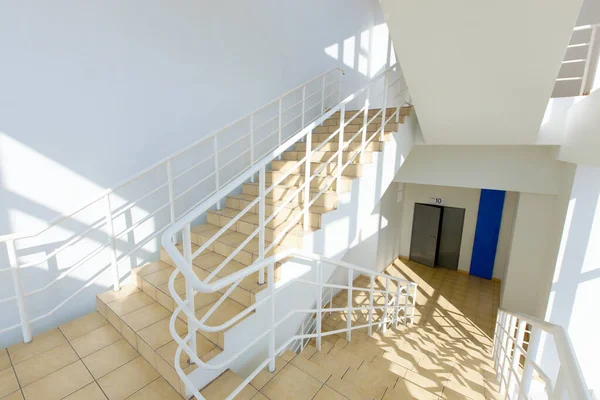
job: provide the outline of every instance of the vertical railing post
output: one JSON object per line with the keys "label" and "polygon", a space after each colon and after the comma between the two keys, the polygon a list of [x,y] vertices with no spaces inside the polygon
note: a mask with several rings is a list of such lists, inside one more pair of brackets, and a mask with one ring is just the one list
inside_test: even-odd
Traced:
{"label": "vertical railing post", "polygon": [[29,343],[32,339],[32,335],[26,306],[25,297],[16,250],[16,246],[14,240],[10,240],[6,242],[8,255],[9,265],[11,272],[17,305],[22,333],[24,343]]}
{"label": "vertical railing post", "polygon": [[[399,313],[400,307],[400,303],[399,303],[401,291],[400,281],[395,282],[397,286],[396,291],[396,293],[394,297],[394,316],[392,320],[393,325],[397,328],[398,324]],[[406,318],[406,313],[405,315],[405,320]]]}
{"label": "vertical railing post", "polygon": [[506,341],[504,347],[505,354],[502,363],[501,372],[500,393],[503,393],[505,390],[508,391],[508,385],[510,377],[509,364],[511,360],[510,357],[510,350],[512,347],[513,340],[516,327],[516,317],[510,314],[509,319],[508,335],[507,333],[506,337]]}
{"label": "vertical railing post", "polygon": [[415,323],[414,322],[414,317],[416,305],[417,292],[418,292],[416,283],[414,283],[412,284],[413,290],[413,294],[411,306],[411,324]]}
{"label": "vertical railing post", "polygon": [[[305,333],[305,319],[302,320],[301,329],[301,335],[302,337]],[[301,338],[300,344],[301,350],[300,348],[301,353],[304,349],[304,338]]]}
{"label": "vertical railing post", "polygon": [[[191,235],[191,226],[188,222],[184,227],[182,236],[183,244],[183,253],[185,261],[191,271],[193,268]],[[186,293],[186,301],[188,304],[187,312],[191,315],[195,315],[195,291],[192,286],[191,281],[184,276]],[[196,327],[188,316],[188,333],[190,336],[189,346],[196,355]]]}
{"label": "vertical railing post", "polygon": [[342,81],[342,77],[344,74],[343,70],[340,70],[338,86],[338,103],[342,102],[341,101],[341,93]]}
{"label": "vertical railing post", "polygon": [[584,95],[588,77],[589,71],[589,67],[591,60],[595,39],[597,26],[595,24],[591,29],[591,35],[590,40],[588,44],[588,49],[584,66],[584,70],[580,90],[580,96]]}
{"label": "vertical railing post", "polygon": [[[255,160],[254,147],[254,114],[250,114],[250,153],[251,161],[250,166],[254,165]],[[250,180],[253,184],[255,181],[255,176],[253,173],[251,177],[250,176]]]}
{"label": "vertical railing post", "polygon": [[382,143],[385,139],[385,127],[386,121],[387,103],[388,81],[388,72],[387,70],[384,74],[384,85],[382,105],[382,112],[381,133],[380,140]]}
{"label": "vertical railing post", "polygon": [[522,353],[521,351],[523,344],[524,340],[525,328],[526,324],[525,320],[519,320],[517,327],[516,340],[513,353],[511,378],[509,380],[509,384],[508,389],[509,393],[514,393],[517,391],[512,389],[514,388],[512,383],[514,382],[518,390],[518,385],[519,385],[517,377],[513,375],[519,370],[519,364]]}
{"label": "vertical railing post", "polygon": [[343,163],[344,137],[345,119],[345,105],[343,105],[340,111],[340,120],[338,152],[338,157],[337,164],[338,162],[337,171],[336,193],[339,195],[341,191],[342,169]]}
{"label": "vertical railing post", "polygon": [[518,399],[528,398],[529,392],[534,371],[533,363],[537,354],[541,332],[537,328],[531,327],[530,337],[526,354],[525,355],[525,359],[519,392]]}
{"label": "vertical railing post", "polygon": [[[259,211],[258,215],[259,229],[259,251],[258,260],[260,261],[264,260],[265,256],[265,202],[266,204],[265,195],[266,177],[265,166],[263,165],[259,171]],[[264,282],[264,275],[265,269],[261,268],[258,272],[258,283],[262,285]]]}
{"label": "vertical railing post", "polygon": [[368,324],[369,322],[368,331],[368,335],[371,336],[372,334],[373,315],[374,299],[374,283],[375,279],[373,275],[371,275],[370,280],[369,302],[368,317]]}
{"label": "vertical railing post", "polygon": [[365,107],[363,119],[363,123],[361,139],[361,145],[360,164],[364,163],[364,153],[367,134],[367,127],[369,107],[370,85],[366,89],[365,105],[363,106]]}
{"label": "vertical railing post", "polygon": [[325,87],[326,75],[324,75],[322,79],[322,87],[321,106],[321,115],[323,115],[325,111]]}
{"label": "vertical railing post", "polygon": [[[282,144],[282,98],[280,98],[278,102],[278,146],[279,148]],[[278,157],[279,160],[281,160],[282,156],[281,157],[281,153]]]}
{"label": "vertical railing post", "polygon": [[269,326],[270,332],[268,336],[268,340],[269,344],[268,349],[269,360],[269,364],[268,368],[269,372],[275,372],[275,357],[276,359],[275,350],[275,295],[274,272],[274,263],[268,265],[267,269],[268,287],[268,295],[270,296],[269,317]]}
{"label": "vertical railing post", "polygon": [[388,312],[389,292],[389,278],[386,277],[385,284],[385,297],[384,308],[384,312],[382,320],[383,320],[382,332],[386,334],[387,328],[388,316]]}
{"label": "vertical railing post", "polygon": [[[220,189],[219,168],[218,142],[218,136],[216,135],[215,134],[213,143],[214,157],[215,179],[215,183],[216,187],[215,192],[218,193]],[[219,198],[216,205],[217,209],[217,210],[221,210],[221,199]]]}
{"label": "vertical railing post", "polygon": [[348,277],[347,275],[348,283],[347,281],[348,287],[347,310],[347,330],[346,337],[348,342],[351,343],[351,337],[352,315],[352,306],[353,302],[352,295],[353,277],[353,273],[352,269],[348,269]]}
{"label": "vertical railing post", "polygon": [[113,291],[120,291],[120,279],[118,269],[115,236],[113,220],[112,215],[112,211],[110,199],[110,194],[106,194],[105,197],[106,214],[105,215],[107,225],[107,229],[108,239],[110,244],[109,247],[111,263],[111,267],[113,271]]}
{"label": "vertical railing post", "polygon": [[[175,209],[174,181],[173,178],[171,159],[167,163],[167,173],[168,187],[169,195],[170,215],[171,223],[172,225],[175,221],[176,218]],[[175,235],[172,238],[173,243],[176,243],[177,239]]]}
{"label": "vertical railing post", "polygon": [[401,98],[400,94],[402,89],[400,89],[401,87],[402,79],[401,81],[402,74],[398,73],[399,69],[398,65],[396,65],[396,71],[398,76],[399,76],[397,80],[398,82],[399,88],[397,98],[395,121],[396,124],[399,123],[400,116],[401,102]]}
{"label": "vertical railing post", "polygon": [[305,108],[306,90],[306,86],[305,84],[302,88],[302,108],[301,125],[301,129],[305,127]]}
{"label": "vertical railing post", "polygon": [[304,231],[309,231],[309,219],[310,215],[309,211],[310,195],[310,185],[311,169],[312,147],[312,132],[309,132],[306,136],[306,149],[305,174],[304,184],[305,186],[303,194],[303,227]]}
{"label": "vertical railing post", "polygon": [[317,333],[316,342],[317,350],[321,352],[321,341],[322,329],[321,325],[322,317],[322,307],[323,285],[322,267],[320,259],[318,260],[316,265],[317,281],[317,308],[316,306],[317,312],[316,329]]}

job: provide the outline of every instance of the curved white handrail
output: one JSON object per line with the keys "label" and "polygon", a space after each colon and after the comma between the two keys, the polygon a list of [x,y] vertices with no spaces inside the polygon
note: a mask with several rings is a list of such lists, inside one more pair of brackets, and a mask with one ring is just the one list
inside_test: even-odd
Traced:
{"label": "curved white handrail", "polygon": [[[380,306],[374,305],[372,297],[369,306],[354,307],[350,305],[345,308],[327,308],[323,307],[312,309],[293,309],[271,326],[266,327],[264,332],[260,334],[229,358],[218,363],[203,362],[189,345],[191,333],[182,338],[176,330],[176,322],[182,312],[186,315],[188,326],[193,326],[193,332],[200,330],[206,332],[219,332],[227,329],[238,321],[235,317],[218,326],[208,326],[197,319],[194,313],[188,311],[189,299],[183,300],[175,290],[174,283],[180,271],[176,269],[169,279],[169,288],[177,305],[170,319],[170,332],[178,346],[174,360],[179,360],[183,350],[190,358],[190,362],[205,370],[220,370],[226,368],[237,358],[262,340],[279,326],[298,313],[302,314],[324,312],[339,311],[343,310],[349,312],[359,310],[396,308],[396,316],[399,310],[399,305],[391,306],[386,305]],[[381,273],[349,263],[312,253],[306,252],[296,249],[290,249],[258,262],[227,277],[213,283],[216,291],[253,274],[261,268],[270,267],[269,273],[273,274],[273,265],[280,261],[292,258],[300,258],[316,262],[334,265],[351,271],[354,278],[354,272],[372,277],[379,277],[395,282],[398,288],[397,293],[401,293],[400,288],[404,288],[402,297],[406,297],[406,303],[413,309],[410,316],[406,313],[403,320],[413,322],[417,288],[417,284],[405,279]],[[323,337],[353,330],[375,326],[381,326],[391,322],[384,316],[380,321],[354,326],[349,325],[345,328],[327,332],[322,332],[318,321],[315,334],[296,334],[287,339],[275,352],[277,354],[295,341],[300,339],[315,338],[319,340]],[[268,357],[226,398],[233,398],[255,376],[269,363]],[[180,377],[198,400],[203,398],[176,361],[175,368]],[[273,302],[276,294],[285,288],[270,288],[270,294],[248,308],[253,311],[267,302]],[[367,293],[382,292],[394,296],[396,294],[370,288],[353,288]],[[321,290],[329,286],[352,290],[351,280],[347,286],[321,284]],[[291,281],[302,281],[298,277]],[[245,310],[237,315],[247,314]],[[409,298],[412,298],[412,304],[409,304]]]}
{"label": "curved white handrail", "polygon": [[[522,313],[499,309],[496,324],[496,332],[494,338],[494,356],[497,372],[501,385],[501,389],[506,391],[506,398],[511,399],[515,398],[519,399],[528,394],[531,383],[533,370],[537,371],[545,384],[545,389],[549,397],[556,398],[563,398],[564,393],[568,393],[573,399],[592,400],[593,398],[587,386],[586,382],[571,341],[566,330],[563,326],[551,323]],[[541,331],[553,339],[560,363],[560,370],[554,383],[544,370],[544,366],[537,363],[536,359]],[[527,329],[530,328],[529,335],[529,341],[526,351],[523,345]],[[519,377],[519,366],[522,355],[525,359],[522,373]]]}

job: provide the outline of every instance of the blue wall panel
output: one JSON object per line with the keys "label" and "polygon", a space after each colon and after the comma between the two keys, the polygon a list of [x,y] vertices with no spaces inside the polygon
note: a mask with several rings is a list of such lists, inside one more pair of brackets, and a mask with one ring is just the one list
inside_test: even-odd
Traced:
{"label": "blue wall panel", "polygon": [[480,199],[470,269],[470,274],[487,279],[491,279],[493,274],[493,269],[496,253],[503,208],[506,192],[497,190],[482,189]]}

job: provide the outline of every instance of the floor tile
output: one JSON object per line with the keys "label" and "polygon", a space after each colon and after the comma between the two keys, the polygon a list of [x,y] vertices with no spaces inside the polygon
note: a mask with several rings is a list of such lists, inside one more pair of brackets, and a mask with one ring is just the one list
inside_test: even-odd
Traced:
{"label": "floor tile", "polygon": [[264,394],[271,400],[296,399],[300,400],[305,399],[312,399],[324,384],[307,374],[291,364],[288,364],[260,391]]}
{"label": "floor tile", "polygon": [[108,323],[108,322],[99,312],[94,312],[69,322],[63,325],[59,326],[59,328],[67,339],[71,340],[90,332]]}
{"label": "floor tile", "polygon": [[140,356],[111,372],[98,380],[98,384],[110,400],[120,400],[125,399],[155,380],[159,375],[157,371],[142,357]]}
{"label": "floor tile", "polygon": [[10,359],[8,353],[6,349],[0,349],[0,371],[10,367],[11,365]]}
{"label": "floor tile", "polygon": [[23,387],[23,392],[27,400],[56,400],[61,399],[77,391],[87,385],[93,382],[93,378],[80,360],[39,380],[27,386]]}
{"label": "floor tile", "polygon": [[79,360],[79,358],[69,343],[66,343],[45,352],[35,357],[15,365],[15,371],[21,385],[26,386]]}
{"label": "floor tile", "polygon": [[344,400],[347,398],[346,397],[337,392],[325,385],[324,385],[315,396],[313,399],[316,400]]}
{"label": "floor tile", "polygon": [[137,357],[139,353],[124,339],[120,340],[101,349],[83,358],[84,363],[96,380],[117,368],[123,365]]}
{"label": "floor tile", "polygon": [[[200,392],[202,396],[209,400],[219,400],[224,399],[235,390],[243,380],[231,371],[228,370],[219,377]],[[257,392],[252,386],[248,385],[240,392],[236,398],[236,400],[244,400],[253,398]],[[275,400],[277,399],[271,398],[271,400]]]}
{"label": "floor tile", "polygon": [[14,372],[12,368],[7,368],[0,372],[0,398],[7,396],[11,394],[19,389],[19,385],[16,377]]}
{"label": "floor tile", "polygon": [[268,370],[268,366],[261,371],[251,380],[250,384],[255,388],[259,390],[267,384],[287,363],[287,362],[280,357],[276,357],[275,371],[271,373]]}
{"label": "floor tile", "polygon": [[144,307],[155,302],[152,298],[146,294],[142,292],[136,292],[129,296],[118,299],[108,304],[109,309],[113,311],[117,316],[122,316]]}
{"label": "floor tile", "polygon": [[52,329],[39,335],[36,335],[30,343],[19,343],[7,348],[13,364],[16,364],[38,355],[44,352],[60,345],[66,343],[66,339],[59,329]]}
{"label": "floor tile", "polygon": [[2,398],[2,400],[24,400],[21,390],[18,390],[14,392],[5,397]]}
{"label": "floor tile", "polygon": [[75,339],[71,343],[73,347],[79,356],[80,357],[85,357],[121,339],[123,337],[109,323],[97,329]]}
{"label": "floor tile", "polygon": [[134,394],[127,400],[179,400],[183,398],[176,391],[172,387],[163,377],[157,379]]}
{"label": "floor tile", "polygon": [[96,382],[93,382],[83,388],[68,396],[63,400],[106,400],[106,397]]}

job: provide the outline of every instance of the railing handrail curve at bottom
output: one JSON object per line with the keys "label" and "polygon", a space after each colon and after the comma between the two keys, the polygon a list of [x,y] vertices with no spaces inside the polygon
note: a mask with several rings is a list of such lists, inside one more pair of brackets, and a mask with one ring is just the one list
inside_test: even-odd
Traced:
{"label": "railing handrail curve at bottom", "polygon": [[[217,370],[227,368],[233,361],[276,329],[280,325],[294,315],[300,313],[305,314],[309,313],[326,312],[331,309],[323,306],[313,309],[293,309],[277,322],[273,321],[273,326],[254,338],[251,342],[224,361],[214,364],[202,361],[188,345],[191,337],[189,332],[183,339],[176,330],[176,322],[181,311],[186,315],[188,325],[192,325],[196,329],[203,330],[206,326],[198,321],[195,314],[189,312],[189,299],[183,300],[174,289],[175,281],[181,272],[177,268],[169,278],[169,288],[177,305],[171,317],[169,326],[170,332],[178,346],[175,356],[175,360],[179,360],[183,350],[190,359],[190,362],[205,370]],[[250,266],[237,272],[237,281],[249,276],[262,268],[268,267],[268,274],[274,275],[273,266],[279,261],[292,258],[300,258],[316,262],[318,269],[324,263],[344,268],[350,271],[373,277],[381,277],[405,286],[406,290],[402,294],[407,304],[412,296],[411,313],[403,315],[405,325],[410,317],[411,324],[414,319],[414,310],[417,291],[417,283],[358,266],[350,263],[297,249],[289,249],[257,262]],[[296,340],[314,338],[318,340],[322,337],[372,326],[382,326],[392,322],[397,323],[397,319],[387,320],[385,313],[380,320],[376,321],[371,320],[366,324],[344,328],[328,332],[319,332],[312,334],[296,334],[291,336],[275,350],[275,354],[279,354]],[[270,357],[266,358],[226,399],[232,399],[264,368],[269,364]],[[204,399],[177,361],[173,364],[179,376],[197,399]],[[254,309],[268,301],[274,301],[274,296],[285,288],[290,283],[301,280],[297,276],[282,287],[276,288],[269,286],[270,293],[248,309]],[[398,291],[389,293],[392,297],[396,296],[396,316],[399,311],[398,297],[402,292]],[[372,297],[369,306],[364,306],[365,310],[376,308],[381,309],[388,306],[375,306]],[[218,327],[222,330],[228,328],[229,324],[225,323]],[[364,293],[374,289],[359,288]],[[348,311],[355,310],[356,307],[350,307]],[[350,290],[356,287],[348,286]],[[411,294],[410,288],[414,289]]]}
{"label": "railing handrail curve at bottom", "polygon": [[[499,363],[501,347],[514,346],[513,361],[518,365],[521,356],[525,356],[525,368],[529,367],[537,370],[547,386],[551,384],[550,379],[545,373],[542,366],[538,365],[532,357],[536,356],[539,345],[539,331],[545,332],[553,338],[560,363],[560,369],[559,374],[566,374],[567,380],[563,389],[574,394],[576,399],[587,400],[595,400],[587,386],[584,376],[572,343],[566,329],[561,325],[556,324],[519,312],[515,312],[500,308],[497,315],[496,330],[494,337],[494,356],[496,360],[497,376],[502,380],[503,369],[513,369],[510,365],[503,363],[501,368]],[[523,350],[522,343],[525,331],[518,328],[519,324],[531,326],[530,341],[526,353],[520,354]],[[555,392],[560,389],[556,387],[551,388],[545,387],[548,394]],[[510,351],[504,350],[505,359],[509,359]],[[527,391],[531,382],[525,382]],[[509,393],[510,387],[506,387],[508,399]],[[515,353],[520,356],[515,360]],[[562,398],[559,393],[555,398]],[[524,368],[523,377],[527,374]],[[531,375],[527,378],[531,381]],[[522,393],[525,397],[528,393]],[[506,330],[506,325],[510,326]],[[511,374],[516,372],[511,370]],[[529,357],[531,352],[533,356]],[[501,382],[503,387],[505,383]],[[536,328],[538,332],[534,332]]]}

